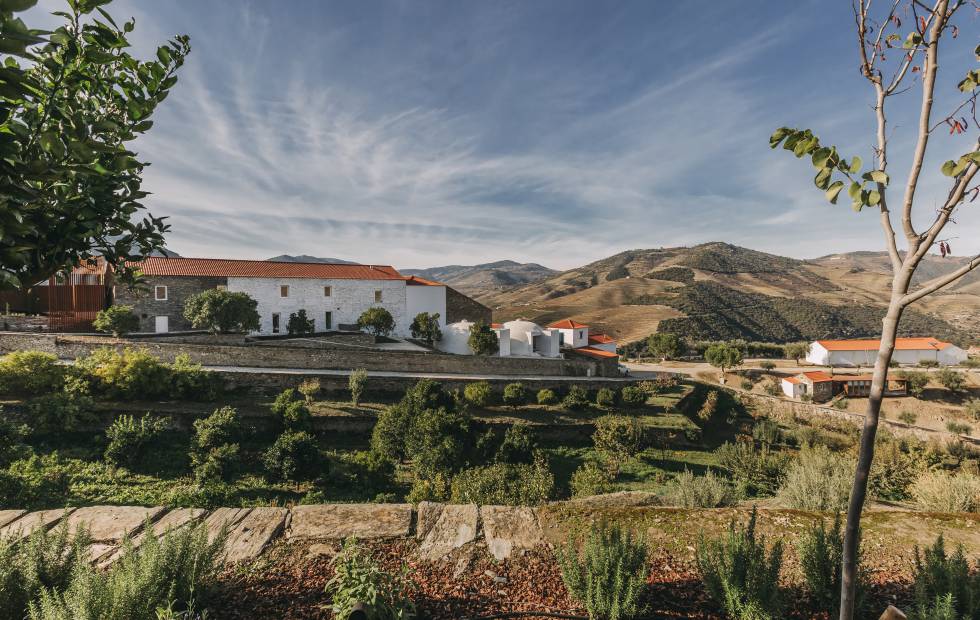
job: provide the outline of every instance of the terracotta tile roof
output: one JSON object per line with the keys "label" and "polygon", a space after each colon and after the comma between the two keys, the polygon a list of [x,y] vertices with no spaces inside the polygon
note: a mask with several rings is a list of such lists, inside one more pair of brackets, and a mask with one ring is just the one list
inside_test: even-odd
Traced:
{"label": "terracotta tile roof", "polygon": [[794,384],[800,384],[801,382],[798,378],[794,377],[784,377],[783,380],[789,383]]}
{"label": "terracotta tile roof", "polygon": [[503,324],[501,323],[491,323],[490,326],[493,329],[499,329],[503,328]]}
{"label": "terracotta tile roof", "polygon": [[415,275],[404,277],[408,285],[435,286],[445,286],[445,284],[438,282],[430,280],[425,279]]}
{"label": "terracotta tile roof", "polygon": [[614,358],[619,356],[615,353],[591,347],[580,347],[582,348],[573,349],[574,352],[579,353],[598,358]]}
{"label": "terracotta tile roof", "polygon": [[615,342],[612,338],[604,334],[590,334],[587,341],[591,344],[610,344]]}
{"label": "terracotta tile roof", "polygon": [[570,319],[566,319],[557,321],[550,324],[546,327],[552,328],[561,329],[569,329],[588,328],[588,325],[582,324],[574,321]]}
{"label": "terracotta tile roof", "polygon": [[[870,374],[856,375],[849,375],[843,374],[841,375],[834,375],[834,380],[842,382],[853,381],[872,381],[874,376]],[[885,380],[892,382],[906,382],[906,379],[899,377],[898,378],[889,376]]]}
{"label": "terracotta tile roof", "polygon": [[[880,340],[864,339],[862,340],[816,340],[819,344],[829,351],[877,351],[880,345]],[[953,345],[933,338],[897,338],[895,350],[942,350]]]}
{"label": "terracotta tile roof", "polygon": [[205,258],[174,258],[150,257],[135,265],[147,276],[243,277],[272,278],[346,279],[367,280],[403,280],[406,279],[391,266],[284,262],[255,260],[215,259]]}
{"label": "terracotta tile roof", "polygon": [[77,275],[92,274],[105,274],[108,270],[108,264],[102,257],[85,260],[73,269],[72,273]]}
{"label": "terracotta tile roof", "polygon": [[799,375],[805,377],[814,383],[834,381],[833,377],[825,372],[821,371],[810,371],[808,372],[804,372]]}

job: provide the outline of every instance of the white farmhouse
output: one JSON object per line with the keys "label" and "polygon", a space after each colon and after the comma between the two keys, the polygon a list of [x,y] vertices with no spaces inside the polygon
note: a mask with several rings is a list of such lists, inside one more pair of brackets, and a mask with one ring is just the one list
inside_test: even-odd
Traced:
{"label": "white farmhouse", "polygon": [[[814,365],[847,367],[874,366],[880,344],[880,340],[818,340],[811,343],[806,360]],[[897,338],[892,360],[902,365],[916,365],[925,360],[933,361],[945,366],[960,364],[967,359],[967,352],[956,345],[933,338]]]}

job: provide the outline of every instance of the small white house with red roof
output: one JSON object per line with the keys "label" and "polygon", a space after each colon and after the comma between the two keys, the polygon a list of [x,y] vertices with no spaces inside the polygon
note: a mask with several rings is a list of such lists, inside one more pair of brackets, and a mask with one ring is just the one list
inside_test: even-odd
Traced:
{"label": "small white house with red roof", "polygon": [[558,330],[560,337],[560,346],[570,348],[578,348],[588,346],[589,330],[589,326],[569,319],[565,319],[551,323],[546,327]]}
{"label": "small white house with red roof", "polygon": [[[812,364],[825,366],[866,367],[874,366],[881,340],[860,339],[858,340],[818,340],[811,343],[809,353],[805,359]],[[892,359],[896,363],[904,365],[916,365],[923,361],[933,361],[943,366],[956,365],[966,361],[968,356],[965,350],[953,344],[933,338],[918,337],[916,338],[897,338]]]}

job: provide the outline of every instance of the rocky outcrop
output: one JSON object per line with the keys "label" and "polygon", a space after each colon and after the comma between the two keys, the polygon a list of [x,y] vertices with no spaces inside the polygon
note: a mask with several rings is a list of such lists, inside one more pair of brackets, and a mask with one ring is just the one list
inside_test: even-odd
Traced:
{"label": "rocky outcrop", "polygon": [[515,552],[531,549],[546,542],[535,509],[528,507],[500,506],[482,506],[480,510],[485,540],[489,551],[498,561],[511,557]]}
{"label": "rocky outcrop", "polygon": [[418,552],[423,559],[437,559],[445,556],[469,543],[477,540],[480,520],[478,507],[474,504],[462,505],[447,505],[424,502],[419,505],[418,514],[417,536],[420,540]]}

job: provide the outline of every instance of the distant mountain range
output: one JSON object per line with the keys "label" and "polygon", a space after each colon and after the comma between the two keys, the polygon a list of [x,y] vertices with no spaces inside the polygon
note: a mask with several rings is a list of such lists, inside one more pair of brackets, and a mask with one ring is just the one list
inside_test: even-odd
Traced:
{"label": "distant mountain range", "polygon": [[444,283],[466,294],[479,299],[513,287],[517,287],[548,278],[559,272],[535,263],[519,263],[509,259],[495,262],[469,266],[453,265],[423,269],[399,269],[404,275],[414,275]]}
{"label": "distant mountain range", "polygon": [[360,264],[353,261],[349,261],[335,258],[330,258],[318,257],[307,255],[280,255],[265,260],[276,262],[311,263],[340,264]]}

